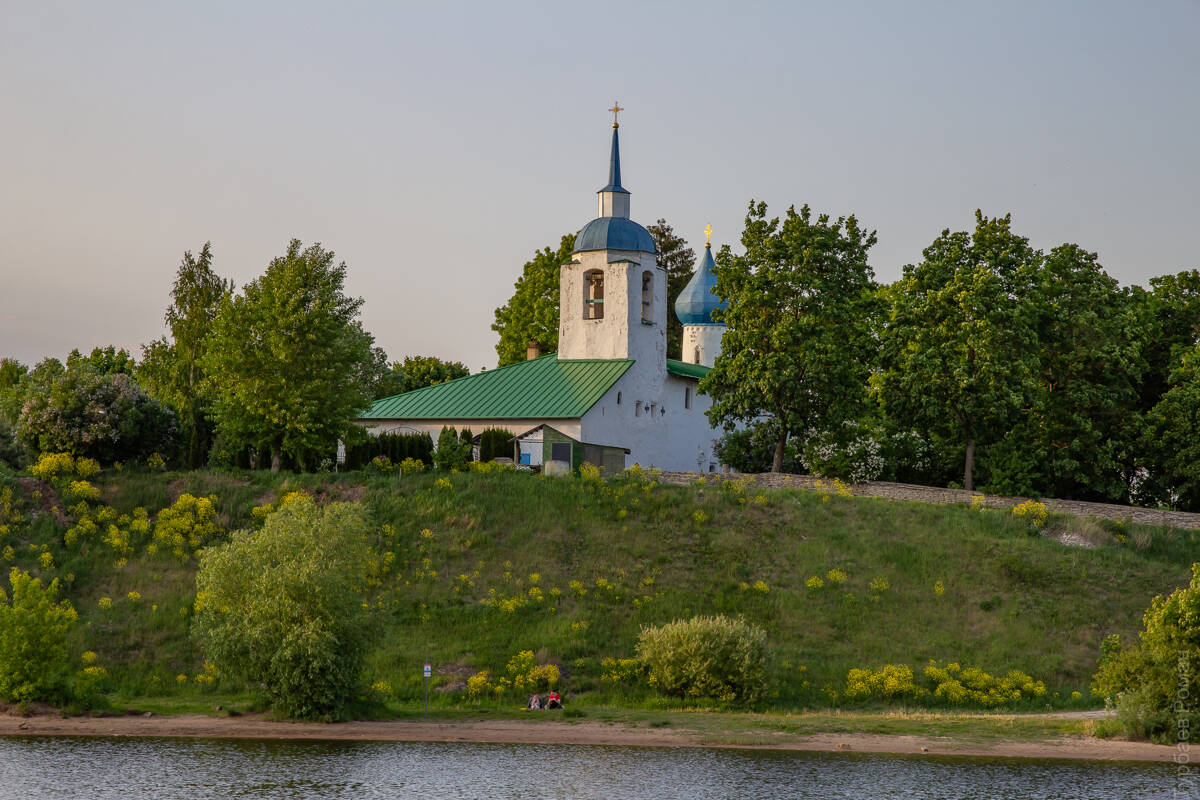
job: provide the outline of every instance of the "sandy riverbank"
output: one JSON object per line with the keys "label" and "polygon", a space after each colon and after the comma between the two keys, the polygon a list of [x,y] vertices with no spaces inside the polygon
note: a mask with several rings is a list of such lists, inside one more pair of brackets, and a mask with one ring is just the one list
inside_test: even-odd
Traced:
{"label": "sandy riverbank", "polygon": [[1170,761],[1177,751],[1169,746],[1081,737],[1064,737],[1043,741],[964,741],[930,737],[866,734],[773,735],[767,743],[746,744],[681,729],[650,729],[593,721],[512,720],[347,722],[330,724],[277,721],[253,714],[230,718],[199,715],[99,717],[61,717],[48,713],[28,717],[0,716],[0,735],[182,737],[389,741],[427,741],[687,747],[738,747],[758,749],[1041,758],[1141,761]]}

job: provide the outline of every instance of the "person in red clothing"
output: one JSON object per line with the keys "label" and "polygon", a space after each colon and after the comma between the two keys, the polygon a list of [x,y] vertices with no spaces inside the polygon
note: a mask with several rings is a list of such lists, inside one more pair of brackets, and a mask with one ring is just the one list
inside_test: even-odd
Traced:
{"label": "person in red clothing", "polygon": [[548,709],[561,709],[563,708],[561,695],[557,691],[552,689],[547,696],[545,708]]}

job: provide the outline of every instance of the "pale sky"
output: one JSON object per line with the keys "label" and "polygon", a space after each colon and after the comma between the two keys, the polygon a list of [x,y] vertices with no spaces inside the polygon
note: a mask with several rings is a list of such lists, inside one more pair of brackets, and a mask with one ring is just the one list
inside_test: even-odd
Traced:
{"label": "pale sky", "polygon": [[1068,241],[1097,252],[1109,273],[1126,284],[1200,265],[1196,242],[1200,209],[1200,2],[873,2],[588,3],[28,2],[0,1],[0,353],[27,362],[111,343],[134,351],[164,332],[162,317],[181,254],[212,240],[217,272],[243,286],[294,238],[324,244],[349,265],[348,292],[365,298],[362,321],[392,359],[422,353],[464,361],[473,371],[496,364],[492,309],[506,300],[525,260],[595,217],[595,193],[606,181],[612,103],[620,101],[624,186],[632,192],[632,217],[646,226],[663,216],[696,248],[711,221],[715,243],[737,245],[749,199],[766,200],[775,214],[805,203],[836,216],[853,213],[880,237],[871,259],[879,281],[891,282],[944,229],[970,229],[977,206],[990,216],[1012,212],[1015,228],[1043,250]]}

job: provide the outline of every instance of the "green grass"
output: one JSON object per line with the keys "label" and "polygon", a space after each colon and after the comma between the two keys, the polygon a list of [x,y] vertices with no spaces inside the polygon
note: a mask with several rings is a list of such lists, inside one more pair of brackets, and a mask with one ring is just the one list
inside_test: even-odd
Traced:
{"label": "green grass", "polygon": [[[673,715],[678,705],[644,688],[602,683],[601,658],[632,656],[639,628],[697,614],[739,614],[766,629],[771,647],[772,708],[784,710],[827,708],[850,668],[903,662],[918,671],[931,659],[975,665],[995,674],[1018,668],[1047,683],[1047,697],[1023,709],[1085,707],[1102,637],[1112,632],[1132,637],[1151,598],[1185,584],[1200,537],[1195,531],[1108,525],[1121,538],[1091,551],[1064,547],[1006,512],[832,495],[800,490],[759,491],[709,485],[678,487],[627,479],[605,482],[547,478],[512,472],[450,475],[451,488],[438,488],[437,476],[279,475],[255,472],[109,473],[98,478],[105,502],[126,513],[141,505],[154,514],[182,492],[216,496],[221,523],[229,529],[253,526],[252,508],[299,488],[325,499],[363,500],[376,524],[395,531],[376,537],[381,559],[390,558],[375,589],[383,630],[368,660],[367,682],[386,681],[397,699],[392,709],[419,707],[422,695],[421,663],[428,659],[439,669],[430,701],[448,712],[464,701],[461,693],[436,691],[480,669],[502,674],[509,657],[526,648],[561,665],[567,694],[589,706],[615,705]],[[109,671],[118,703],[141,708],[139,698],[176,698],[185,706],[210,707],[211,698],[244,691],[238,686],[195,686],[203,661],[188,634],[196,562],[148,551],[144,540],[123,567],[100,542],[64,549],[61,529],[27,497],[24,522],[0,544],[14,544],[16,565],[62,581],[81,618],[72,646],[96,651]],[[845,583],[810,590],[805,581],[837,568],[847,573]],[[43,570],[30,543],[54,553],[56,567]],[[512,612],[487,606],[481,600],[524,598]],[[902,719],[869,714],[871,726],[904,726]],[[842,715],[803,724],[837,725]],[[1057,517],[1058,526],[1096,525]]]}
{"label": "green grass", "polygon": [[666,727],[693,732],[706,744],[777,744],[780,735],[805,736],[824,734],[872,734],[953,739],[957,742],[1028,741],[1044,741],[1066,736],[1082,736],[1090,732],[1090,722],[1083,720],[1003,715],[938,713],[905,711],[871,712],[750,713],[641,712],[614,709],[590,713],[588,718],[643,727]]}

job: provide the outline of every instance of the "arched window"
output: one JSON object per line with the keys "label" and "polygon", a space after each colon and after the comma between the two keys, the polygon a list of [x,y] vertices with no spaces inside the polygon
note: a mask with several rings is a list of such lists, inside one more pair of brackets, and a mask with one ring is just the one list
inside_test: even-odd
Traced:
{"label": "arched window", "polygon": [[701,364],[701,353],[700,348],[694,348],[694,356],[693,363],[697,364]]}
{"label": "arched window", "polygon": [[689,385],[685,385],[685,389],[684,404],[685,409],[691,409],[692,405],[692,387]]}
{"label": "arched window", "polygon": [[604,315],[604,274],[602,270],[595,269],[584,272],[583,279],[584,300],[583,305],[583,316],[584,320],[602,319]]}
{"label": "arched window", "polygon": [[621,405],[622,399],[622,393],[623,392],[619,391],[618,392],[616,400],[617,405]]}
{"label": "arched window", "polygon": [[642,303],[641,318],[643,323],[649,324],[653,324],[654,277],[652,272],[648,271],[644,271],[642,275]]}

